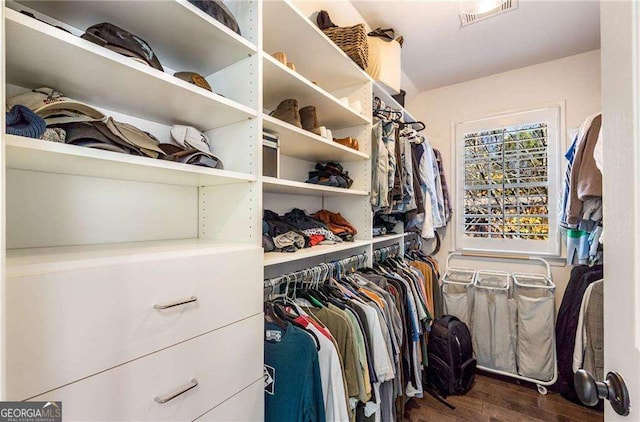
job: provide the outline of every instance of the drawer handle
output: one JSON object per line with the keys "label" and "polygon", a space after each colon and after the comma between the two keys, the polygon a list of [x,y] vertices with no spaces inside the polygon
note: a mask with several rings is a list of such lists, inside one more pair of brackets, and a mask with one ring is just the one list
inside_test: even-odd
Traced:
{"label": "drawer handle", "polygon": [[154,309],[161,310],[162,310],[178,306],[184,305],[198,301],[196,300],[198,299],[194,296],[191,297],[187,299],[185,299],[177,300],[177,301],[153,305]]}
{"label": "drawer handle", "polygon": [[188,383],[180,387],[175,391],[171,393],[167,394],[163,396],[159,396],[154,399],[157,403],[166,403],[179,396],[189,391],[198,386],[198,381],[194,378]]}

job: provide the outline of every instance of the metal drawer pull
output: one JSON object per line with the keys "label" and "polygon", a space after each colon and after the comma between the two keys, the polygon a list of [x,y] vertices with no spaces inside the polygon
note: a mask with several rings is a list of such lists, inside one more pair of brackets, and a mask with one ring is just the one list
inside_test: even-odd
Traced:
{"label": "metal drawer pull", "polygon": [[177,301],[153,305],[154,309],[162,310],[178,306],[184,305],[198,301],[196,300],[198,299],[194,296],[191,297],[186,299],[178,300]]}
{"label": "metal drawer pull", "polygon": [[198,386],[198,381],[194,378],[188,383],[183,386],[179,387],[176,391],[163,396],[159,396],[154,399],[157,403],[165,403],[189,391]]}

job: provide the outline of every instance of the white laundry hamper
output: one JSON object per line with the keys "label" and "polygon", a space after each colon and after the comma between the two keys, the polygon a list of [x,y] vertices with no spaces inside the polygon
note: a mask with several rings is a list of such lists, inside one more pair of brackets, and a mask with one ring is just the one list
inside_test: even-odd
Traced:
{"label": "white laundry hamper", "polygon": [[478,366],[512,374],[517,374],[516,352],[516,330],[517,318],[516,303],[511,297],[511,276],[509,272],[480,270],[476,272],[473,291],[474,295],[474,300],[472,316],[472,338]]}
{"label": "white laundry hamper", "polygon": [[555,374],[555,286],[549,277],[541,275],[516,273],[512,274],[514,282],[514,297],[518,306],[517,347],[518,373],[522,376],[544,381],[549,381],[553,379]]}
{"label": "white laundry hamper", "polygon": [[452,267],[447,269],[442,278],[442,286],[444,313],[447,315],[451,315],[455,316],[467,325],[471,331],[471,312],[473,308],[473,287],[476,270],[467,268],[462,268]]}
{"label": "white laundry hamper", "polygon": [[[472,252],[450,252],[446,261],[446,273],[442,280],[442,287],[445,304],[446,312],[458,316],[454,311],[464,315],[465,303],[469,306],[469,322],[465,321],[470,328],[478,369],[534,383],[542,395],[547,393],[547,387],[557,381],[557,366],[555,330],[555,286],[552,281],[551,268],[546,259],[524,256],[496,256]],[[449,266],[452,259],[465,257],[497,259],[511,261],[535,261],[545,265],[546,275],[483,270]],[[473,273],[473,285],[468,287],[468,278]]]}

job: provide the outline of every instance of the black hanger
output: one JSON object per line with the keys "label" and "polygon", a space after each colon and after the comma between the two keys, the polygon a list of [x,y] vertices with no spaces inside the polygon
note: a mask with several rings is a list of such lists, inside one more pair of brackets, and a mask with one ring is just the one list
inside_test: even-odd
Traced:
{"label": "black hanger", "polygon": [[274,313],[280,318],[291,323],[297,327],[302,329],[312,336],[315,344],[318,351],[320,350],[320,343],[318,338],[316,334],[308,329],[304,326],[296,321],[296,318],[300,316],[296,314],[288,312],[285,308],[286,302],[278,299],[272,302]]}
{"label": "black hanger", "polygon": [[[402,129],[403,128],[409,126],[418,132],[423,130],[427,127],[426,126],[422,121],[417,121],[413,122],[401,122],[400,124]],[[418,128],[417,128],[413,125],[418,125]]]}
{"label": "black hanger", "polygon": [[287,321],[281,318],[277,313],[274,307],[274,303],[270,301],[264,302],[264,317],[267,321],[275,323],[279,327],[286,331],[287,328]]}

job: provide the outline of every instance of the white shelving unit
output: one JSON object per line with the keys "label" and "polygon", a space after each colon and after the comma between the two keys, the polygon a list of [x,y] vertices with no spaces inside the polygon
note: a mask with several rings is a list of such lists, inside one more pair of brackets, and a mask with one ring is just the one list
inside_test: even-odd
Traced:
{"label": "white shelving unit", "polygon": [[369,196],[367,191],[326,186],[300,182],[278,179],[270,177],[263,177],[263,191],[267,193],[273,193],[295,195],[318,196]]}
{"label": "white shelving unit", "polygon": [[[162,58],[163,66],[177,70],[187,69],[205,75],[210,75],[257,52],[255,31],[245,27],[243,32],[248,38],[240,36],[204,12],[186,1],[160,1],[151,8],[143,1],[130,1],[125,8],[117,2],[103,1],[91,3],[66,0],[61,0],[54,3],[47,2],[9,1],[17,10],[30,9],[38,16],[42,14],[56,20],[75,35],[82,35],[84,29],[100,22],[109,22],[124,29],[135,28],[136,34],[150,44],[158,56]],[[210,54],[213,44],[217,47],[216,54]],[[184,32],[187,28],[189,36],[175,36]]]}
{"label": "white shelving unit", "polygon": [[319,245],[309,248],[302,249],[293,253],[283,253],[273,252],[265,253],[264,262],[265,267],[280,264],[287,263],[299,260],[303,260],[308,258],[340,252],[365,247],[370,245],[370,241],[366,240],[358,240],[351,242],[345,242],[334,245]]}
{"label": "white shelving unit", "polygon": [[41,140],[10,135],[5,135],[5,149],[7,153],[6,168],[51,173],[165,184],[188,186],[192,187],[254,182],[257,180],[256,176],[234,172],[190,165],[186,164],[87,148],[72,145],[41,141]]}
{"label": "white shelving unit", "polygon": [[[0,152],[6,213],[1,220],[4,264],[1,269],[7,330],[1,341],[5,388],[3,400],[65,400],[65,419],[86,420],[88,411],[96,419],[192,420],[208,412],[236,420],[246,420],[248,402],[253,410],[263,408],[262,371],[262,277],[306,267],[310,262],[372,252],[379,244],[402,241],[402,234],[371,239],[371,98],[375,88],[370,77],[344,54],[290,0],[225,2],[239,22],[241,36],[186,1],[7,1],[3,7],[2,34],[7,57],[0,72],[7,79],[2,95],[11,96],[46,85],[167,142],[172,124],[191,125],[206,133],[226,169],[220,170],[4,134]],[[265,208],[283,214],[295,207],[312,212],[323,209],[339,213],[357,229],[354,241],[302,249],[295,253],[263,253],[261,246],[262,213]],[[87,26],[109,21],[147,41],[163,65],[163,72],[80,38]],[[357,151],[266,115],[286,98],[296,98],[301,106],[316,105],[319,121],[338,138],[349,136],[359,139]],[[339,161],[355,182],[350,190],[303,183],[317,162]],[[282,164],[281,179],[261,176],[262,130],[278,135]],[[200,386],[180,396],[179,406],[158,406],[152,398],[174,390],[196,376],[203,378]],[[206,78],[215,92],[209,92],[172,76],[176,71],[194,71]],[[298,69],[294,72],[270,56],[282,50]],[[20,13],[23,9],[69,33]],[[86,403],[122,403],[88,409]],[[340,101],[363,104],[361,113]]]}
{"label": "white shelving unit", "polygon": [[[371,97],[371,78],[334,44],[290,1],[264,2],[263,11],[263,24],[264,108],[272,111],[283,99],[296,98],[300,107],[315,105],[320,125],[331,129],[335,138],[350,136],[358,138],[359,150],[355,150],[323,138],[267,115],[262,115],[263,130],[278,135],[282,166],[279,179],[262,177],[263,207],[283,215],[293,208],[301,208],[311,213],[323,209],[339,213],[352,223],[357,230],[355,241],[332,245],[315,246],[292,253],[269,252],[265,254],[264,264],[270,274],[285,272],[308,265],[310,258],[331,260],[342,253],[371,251],[371,210],[369,199],[371,171],[370,167]],[[317,162],[325,163],[331,161],[340,162],[354,181],[352,188],[346,189],[309,184],[304,181]],[[284,52],[289,62],[293,62],[297,68],[295,72],[270,56],[276,52]],[[362,105],[362,111],[357,111],[340,100],[347,97],[349,104],[359,101]]]}
{"label": "white shelving unit", "polygon": [[264,2],[264,20],[263,49],[268,55],[281,51],[286,53],[289,62],[293,62],[296,66],[297,71],[329,92],[336,92],[348,87],[356,86],[373,81],[370,77],[360,68],[341,50],[312,22],[289,0]]}
{"label": "white shelving unit", "polygon": [[120,265],[133,262],[141,262],[166,258],[201,256],[231,252],[255,250],[255,245],[226,242],[220,242],[197,239],[178,239],[174,240],[139,242],[132,242],[76,246],[67,246],[43,248],[15,249],[7,251],[7,277],[18,277],[33,274],[75,270],[103,266]]}
{"label": "white shelving unit", "polygon": [[[206,133],[226,169],[222,170],[2,134],[2,179],[6,179],[3,253],[7,257],[2,279],[7,330],[3,335],[3,400],[65,400],[65,419],[192,420],[224,403],[231,406],[239,392],[262,409],[263,391],[251,387],[262,377],[261,323],[262,293],[259,289],[263,257],[257,223],[261,212],[260,148],[262,107],[262,68],[260,30],[261,2],[249,1],[228,3],[241,27],[242,37],[189,3],[181,0],[157,2],[62,1],[53,3],[31,1],[3,3],[2,39],[6,44],[6,58],[1,71],[7,82],[2,91],[7,97],[47,85],[120,121],[134,125],[166,142],[173,124],[191,125]],[[147,41],[163,65],[162,72],[78,37],[89,27],[100,22],[114,23]],[[180,396],[180,407],[156,404],[153,399],[179,387],[196,376],[203,386]],[[177,71],[196,71],[212,85],[213,93],[172,76]],[[116,411],[111,406],[88,409],[83,403],[122,403]],[[188,358],[207,354],[211,344],[217,344],[215,353],[205,360]],[[244,412],[238,404],[224,414],[231,418]],[[23,14],[23,9],[69,33]],[[235,374],[231,384],[223,371]],[[129,380],[142,380],[134,386]]]}
{"label": "white shelving unit", "polygon": [[7,9],[5,21],[7,39],[16,40],[16,44],[7,47],[7,82],[28,88],[53,87],[71,98],[97,106],[113,110],[144,119],[166,124],[182,124],[191,125],[205,131],[243,121],[256,116],[256,111],[248,107],[200,88],[131,59],[126,59],[119,54],[12,10]]}
{"label": "white shelving unit", "polygon": [[266,131],[280,135],[279,145],[281,154],[307,161],[337,161],[341,162],[360,161],[365,161],[369,159],[368,154],[353,149],[342,145],[280,120],[265,114],[263,117],[263,126]]}
{"label": "white shelving unit", "polygon": [[398,234],[391,234],[373,237],[372,242],[375,245],[381,243],[386,243],[384,242],[399,240],[404,239],[404,233],[400,233]]}
{"label": "white shelving unit", "polygon": [[319,125],[331,128],[341,129],[370,123],[370,118],[360,113],[339,101],[336,97],[308,80],[298,73],[293,71],[266,53],[263,57],[264,73],[264,106],[270,110],[275,109],[282,100],[289,98],[298,99],[300,107],[315,105],[318,111]]}

